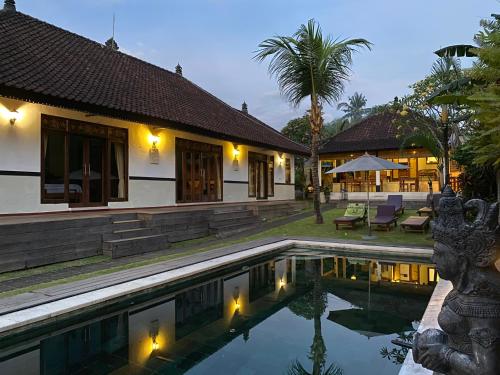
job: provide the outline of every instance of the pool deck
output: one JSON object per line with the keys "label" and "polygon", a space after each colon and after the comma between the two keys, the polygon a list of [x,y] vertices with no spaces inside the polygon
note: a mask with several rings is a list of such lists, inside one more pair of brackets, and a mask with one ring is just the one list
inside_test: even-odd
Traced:
{"label": "pool deck", "polygon": [[218,269],[234,262],[247,260],[259,256],[295,247],[352,252],[377,255],[410,256],[429,261],[433,249],[427,248],[382,246],[341,242],[322,239],[306,238],[270,238],[241,244],[229,246],[150,265],[90,278],[83,280],[21,294],[11,297],[0,299],[0,337],[19,329],[24,329],[41,321],[54,320],[64,314],[79,312],[83,309],[136,293],[143,292],[176,280],[187,278],[198,273]]}
{"label": "pool deck", "polygon": [[[430,300],[418,329],[417,332],[421,332],[427,329],[434,328],[441,329],[438,323],[438,315],[441,310],[441,307],[447,294],[451,291],[452,287],[451,282],[441,279],[436,286]],[[409,350],[399,374],[400,375],[431,375],[436,374],[432,371],[424,368],[419,364],[416,364],[413,360],[412,351]]]}

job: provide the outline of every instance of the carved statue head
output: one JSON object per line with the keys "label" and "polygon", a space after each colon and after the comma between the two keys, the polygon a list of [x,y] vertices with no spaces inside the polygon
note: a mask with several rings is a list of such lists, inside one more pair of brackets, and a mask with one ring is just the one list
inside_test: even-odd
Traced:
{"label": "carved statue head", "polygon": [[[441,277],[450,280],[465,272],[468,267],[489,267],[496,261],[495,236],[495,231],[498,225],[498,203],[490,204],[480,199],[472,199],[464,205],[461,199],[457,197],[450,187],[446,185],[439,203],[439,217],[431,223],[433,236],[435,243],[433,260]],[[476,213],[475,219],[469,223],[466,219],[466,215],[469,210]]]}

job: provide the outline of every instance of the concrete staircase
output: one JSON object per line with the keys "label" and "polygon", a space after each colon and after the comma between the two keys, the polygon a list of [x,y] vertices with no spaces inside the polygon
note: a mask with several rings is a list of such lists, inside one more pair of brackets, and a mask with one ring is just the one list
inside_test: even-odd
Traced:
{"label": "concrete staircase", "polygon": [[112,217],[112,227],[110,233],[103,234],[103,254],[116,258],[161,250],[168,248],[169,243],[167,234],[160,232],[160,228],[156,227],[150,227],[146,226],[146,222],[138,217],[135,212],[130,214],[116,215]]}
{"label": "concrete staircase", "polygon": [[254,210],[250,209],[245,206],[232,206],[234,207],[221,208],[215,209],[210,218],[209,227],[211,234],[215,234],[216,238],[225,238],[244,231],[252,229],[258,226],[260,221],[258,216],[255,214]]}

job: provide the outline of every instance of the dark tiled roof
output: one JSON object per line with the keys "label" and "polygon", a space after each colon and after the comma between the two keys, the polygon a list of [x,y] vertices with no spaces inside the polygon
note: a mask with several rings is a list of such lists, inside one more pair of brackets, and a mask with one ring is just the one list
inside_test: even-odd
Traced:
{"label": "dark tiled roof", "polygon": [[166,126],[221,138],[299,154],[308,154],[307,148],[290,140],[262,122],[243,114],[181,76],[120,52],[114,51],[98,43],[18,12],[0,11],[0,95],[49,104],[162,126]]}
{"label": "dark tiled roof", "polygon": [[[407,132],[402,133],[400,137],[396,137],[398,131],[393,121],[399,115],[393,112],[386,111],[368,117],[344,131],[332,137],[320,150],[320,154],[382,150],[399,149]],[[407,125],[406,129],[410,128]]]}

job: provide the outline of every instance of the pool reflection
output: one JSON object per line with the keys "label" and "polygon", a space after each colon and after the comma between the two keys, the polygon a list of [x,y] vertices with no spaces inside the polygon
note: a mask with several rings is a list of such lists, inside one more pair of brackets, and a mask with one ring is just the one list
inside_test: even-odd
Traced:
{"label": "pool reflection", "polygon": [[[60,328],[0,349],[0,374],[145,374],[155,372],[170,374],[191,372],[196,373],[214,373],[221,370],[234,371],[244,367],[260,369],[259,373],[291,372],[309,368],[315,373],[343,367],[342,359],[333,355],[333,346],[323,336],[324,328],[348,331],[367,338],[395,334],[412,329],[412,321],[420,319],[437,277],[432,266],[415,262],[402,263],[397,261],[350,258],[317,252],[311,253],[295,249],[273,258],[242,266],[238,269],[183,288],[140,303],[135,303],[124,309],[95,317],[79,324]],[[257,332],[256,343],[243,352],[231,347],[244,345],[251,340],[253,329]],[[266,348],[285,357],[279,364],[267,357]],[[248,350],[255,352],[259,359],[248,361]],[[294,340],[301,343],[303,349],[291,348]],[[312,329],[305,330],[308,320],[313,323]],[[293,338],[286,342],[279,338],[284,335]],[[261,337],[261,330],[265,327],[266,335]]]}

